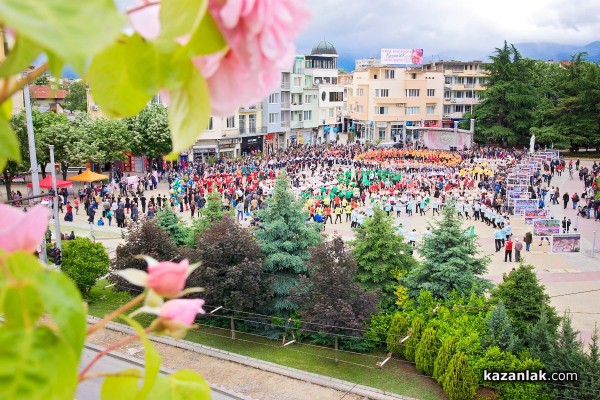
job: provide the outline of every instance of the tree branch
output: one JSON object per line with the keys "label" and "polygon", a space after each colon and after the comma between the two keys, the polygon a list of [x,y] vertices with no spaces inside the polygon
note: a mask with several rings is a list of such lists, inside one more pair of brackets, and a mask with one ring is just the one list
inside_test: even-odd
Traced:
{"label": "tree branch", "polygon": [[48,68],[48,62],[46,62],[30,71],[21,79],[17,79],[14,77],[10,77],[4,78],[1,86],[0,97],[0,104],[5,102],[26,85],[30,84],[43,74]]}

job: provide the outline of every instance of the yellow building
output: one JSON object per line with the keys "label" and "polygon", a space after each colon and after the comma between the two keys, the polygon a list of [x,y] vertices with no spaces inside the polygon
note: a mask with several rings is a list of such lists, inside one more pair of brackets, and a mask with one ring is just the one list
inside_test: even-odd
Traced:
{"label": "yellow building", "polygon": [[[444,74],[439,71],[427,71],[420,68],[380,67],[371,67],[364,70],[354,72],[340,76],[340,83],[344,85],[347,101],[343,108],[345,115],[344,124],[348,130],[356,132],[356,137],[363,140],[399,141],[403,127],[441,127],[443,107],[442,96],[444,85]],[[418,131],[411,131],[418,135]]]}

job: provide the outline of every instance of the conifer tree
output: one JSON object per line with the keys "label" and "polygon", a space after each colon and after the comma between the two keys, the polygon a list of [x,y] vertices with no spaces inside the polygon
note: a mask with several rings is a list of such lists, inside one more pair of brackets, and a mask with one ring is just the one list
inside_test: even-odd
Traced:
{"label": "conifer tree", "polygon": [[527,327],[523,341],[525,345],[533,357],[541,359],[542,361],[548,359],[550,352],[556,340],[556,325],[551,325],[548,317],[547,310],[543,310],[540,315],[538,321],[534,324]]}
{"label": "conifer tree", "polygon": [[468,358],[464,353],[458,352],[453,356],[448,365],[448,367],[443,379],[442,386],[449,400],[460,400],[473,399],[475,396],[477,384],[478,381],[469,365]]}
{"label": "conifer tree", "polygon": [[403,352],[404,348],[400,343],[401,340],[405,338],[409,328],[409,323],[405,316],[397,312],[393,317],[387,336],[386,341],[388,351],[395,355],[403,356]]}
{"label": "conifer tree", "polygon": [[510,272],[504,281],[493,290],[491,300],[495,302],[502,300],[505,306],[512,325],[518,337],[523,339],[528,328],[536,323],[539,319],[544,311],[548,319],[549,326],[551,330],[555,331],[560,320],[556,315],[554,308],[550,304],[550,298],[545,292],[544,286],[540,284],[534,271],[533,266],[529,265],[521,264],[518,268]]}
{"label": "conifer tree", "polygon": [[416,350],[421,338],[423,331],[424,327],[424,323],[422,317],[417,317],[412,321],[409,333],[410,333],[410,337],[403,343],[404,351],[404,358],[409,361],[414,362],[415,358]]}
{"label": "conifer tree", "polygon": [[475,236],[466,235],[461,225],[462,221],[457,215],[453,207],[444,207],[442,218],[432,226],[431,235],[424,237],[423,242],[418,248],[419,252],[423,258],[423,262],[409,272],[403,280],[403,284],[409,289],[409,296],[416,299],[422,290],[430,291],[435,298],[447,299],[454,290],[461,295],[467,296],[473,292],[479,294],[491,287],[491,283],[479,276],[486,272],[489,258],[485,257],[478,257],[479,251]]}
{"label": "conifer tree", "polygon": [[183,221],[179,217],[171,208],[165,206],[165,208],[157,212],[155,224],[167,232],[169,236],[177,246],[188,244],[190,240],[190,231]]}
{"label": "conifer tree", "polygon": [[417,261],[412,257],[410,247],[402,241],[402,237],[395,234],[391,218],[384,213],[380,208],[376,206],[373,216],[365,222],[362,226],[355,230],[356,238],[352,243],[353,251],[358,267],[356,279],[366,290],[371,291],[377,290],[381,291],[380,309],[387,310],[397,310],[395,303],[397,299],[395,292],[399,285],[399,278],[417,266]]}
{"label": "conifer tree", "polygon": [[519,340],[514,333],[506,309],[502,300],[499,300],[495,307],[490,313],[486,321],[487,329],[487,334],[483,341],[484,347],[489,347],[496,346],[504,351],[516,352],[519,347]]}
{"label": "conifer tree", "polygon": [[434,371],[434,364],[440,345],[439,340],[436,335],[436,331],[432,328],[426,328],[422,335],[415,353],[415,358],[416,368],[427,375],[432,376]]}
{"label": "conifer tree", "polygon": [[205,206],[201,211],[201,217],[192,222],[192,241],[195,242],[195,237],[207,230],[217,222],[222,220],[225,213],[222,206],[221,195],[217,190],[216,186],[213,185],[212,190],[207,196],[207,200]]}
{"label": "conifer tree", "polygon": [[256,236],[265,257],[264,271],[273,275],[273,288],[274,298],[269,307],[268,311],[276,313],[287,318],[298,307],[289,298],[292,288],[296,286],[300,275],[308,275],[308,270],[306,262],[310,257],[309,248],[317,245],[322,241],[318,228],[307,222],[307,217],[289,189],[288,179],[283,172],[276,179],[273,196],[267,200],[268,207],[258,214],[262,220],[262,227],[256,231]]}
{"label": "conifer tree", "polygon": [[442,343],[442,345],[438,353],[434,363],[433,377],[441,384],[443,380],[444,375],[448,367],[450,361],[456,352],[457,339],[453,336],[448,336]]}

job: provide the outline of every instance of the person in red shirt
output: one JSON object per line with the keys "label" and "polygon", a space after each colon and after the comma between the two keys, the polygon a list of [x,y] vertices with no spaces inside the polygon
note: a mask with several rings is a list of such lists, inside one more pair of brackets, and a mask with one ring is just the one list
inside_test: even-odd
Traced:
{"label": "person in red shirt", "polygon": [[328,205],[325,209],[325,217],[324,224],[328,223],[327,222],[328,219],[331,225],[333,223],[331,213],[331,209]]}
{"label": "person in red shirt", "polygon": [[506,242],[505,245],[505,262],[509,261],[512,262],[512,257],[513,243],[510,237],[509,237]]}

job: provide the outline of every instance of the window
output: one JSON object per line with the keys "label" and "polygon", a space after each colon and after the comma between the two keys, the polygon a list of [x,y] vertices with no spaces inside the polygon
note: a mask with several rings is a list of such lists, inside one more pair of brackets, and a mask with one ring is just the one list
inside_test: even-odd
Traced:
{"label": "window", "polygon": [[395,71],[393,70],[385,70],[385,79],[394,79],[395,77]]}
{"label": "window", "polygon": [[207,129],[208,131],[212,131],[213,129],[213,119],[212,115],[209,119],[209,121]]}
{"label": "window", "polygon": [[375,80],[379,77],[375,74],[374,77]]}
{"label": "window", "polygon": [[446,85],[450,85],[452,82],[452,77],[448,76],[446,76],[445,79],[445,83]]}
{"label": "window", "polygon": [[256,114],[252,114],[248,115],[248,124],[249,132],[251,133],[255,133],[256,131]]}
{"label": "window", "polygon": [[479,80],[479,84],[481,85],[485,85],[487,80],[488,79],[480,77]]}
{"label": "window", "polygon": [[406,97],[418,97],[420,94],[420,90],[418,89],[406,89]]}
{"label": "window", "polygon": [[357,105],[357,112],[359,113],[363,113],[363,106],[361,105]]}
{"label": "window", "polygon": [[294,77],[294,86],[296,87],[300,87],[302,84],[301,77]]}
{"label": "window", "polygon": [[471,105],[465,105],[464,108],[464,112],[471,112]]}
{"label": "window", "polygon": [[406,107],[405,110],[406,115],[416,115],[420,114],[420,107]]}
{"label": "window", "polygon": [[376,106],[375,109],[375,114],[378,115],[383,115],[388,114],[388,107],[384,106]]}
{"label": "window", "polygon": [[333,118],[334,116],[335,109],[334,108],[330,108],[329,111],[329,118]]}
{"label": "window", "polygon": [[304,111],[304,118],[305,122],[307,120],[311,120],[312,118],[312,111],[308,110],[310,111]]}
{"label": "window", "polygon": [[433,114],[435,113],[435,109],[436,105],[434,104],[428,104],[426,107],[426,113],[429,114]]}
{"label": "window", "polygon": [[233,115],[232,117],[228,117],[226,120],[226,128],[235,128],[235,118]]}
{"label": "window", "polygon": [[444,91],[444,98],[446,99],[450,99],[451,97],[451,91]]}
{"label": "window", "polygon": [[279,93],[274,93],[269,96],[269,104],[275,104],[279,103]]}
{"label": "window", "polygon": [[276,113],[269,113],[269,124],[276,124],[278,121],[278,114]]}
{"label": "window", "polygon": [[360,88],[358,88],[357,91],[357,96],[360,96],[358,97],[364,96],[364,89]]}
{"label": "window", "polygon": [[386,136],[386,128],[384,128],[380,127],[379,129],[378,127],[378,132],[379,140],[385,140]]}
{"label": "window", "polygon": [[329,100],[330,102],[343,101],[343,92],[330,92],[329,95]]}
{"label": "window", "polygon": [[240,133],[245,133],[246,128],[246,124],[245,123],[246,119],[245,115],[239,115],[239,127]]}
{"label": "window", "polygon": [[435,89],[427,89],[427,96],[430,97],[434,97],[435,95]]}
{"label": "window", "polygon": [[411,79],[414,79],[412,80],[416,79],[417,75],[416,73],[411,73]]}
{"label": "window", "polygon": [[465,97],[468,98],[473,98],[474,96],[474,94],[472,90],[470,91],[465,91]]}
{"label": "window", "polygon": [[454,111],[458,113],[460,113],[464,112],[464,108],[463,105],[455,105],[455,109]]}
{"label": "window", "polygon": [[305,98],[305,102],[306,104],[310,104],[312,100],[312,95],[305,95],[304,98]]}
{"label": "window", "polygon": [[389,89],[375,89],[375,97],[389,97]]}
{"label": "window", "polygon": [[464,77],[456,77],[455,79],[455,83],[458,84],[464,84]]}
{"label": "window", "polygon": [[452,111],[452,107],[448,105],[447,105],[445,106],[444,107],[444,114],[450,114]]}
{"label": "window", "polygon": [[468,84],[473,84],[475,83],[475,79],[477,78],[473,77],[467,77],[466,82]]}

